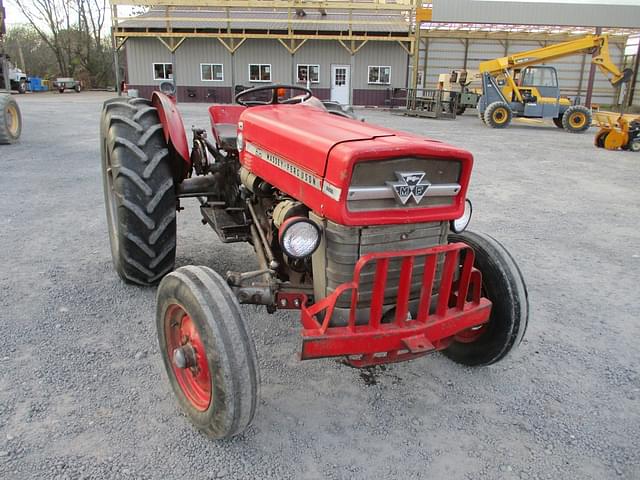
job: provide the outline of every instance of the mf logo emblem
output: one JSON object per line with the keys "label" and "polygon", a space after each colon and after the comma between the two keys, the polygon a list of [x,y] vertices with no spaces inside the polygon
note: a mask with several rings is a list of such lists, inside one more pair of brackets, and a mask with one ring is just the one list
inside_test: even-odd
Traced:
{"label": "mf logo emblem", "polygon": [[394,182],[390,181],[385,182],[393,189],[398,200],[404,205],[405,205],[412,196],[416,204],[419,204],[426,193],[431,184],[425,178],[425,172],[394,172],[398,180]]}

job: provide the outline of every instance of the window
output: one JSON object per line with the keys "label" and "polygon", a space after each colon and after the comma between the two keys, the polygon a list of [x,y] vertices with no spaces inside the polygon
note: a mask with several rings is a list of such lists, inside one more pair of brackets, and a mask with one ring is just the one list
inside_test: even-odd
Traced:
{"label": "window", "polygon": [[249,64],[249,81],[254,82],[271,82],[271,64]]}
{"label": "window", "polygon": [[557,82],[555,69],[548,67],[531,67],[524,70],[521,86],[557,87]]}
{"label": "window", "polygon": [[153,63],[154,76],[154,80],[168,80],[173,79],[172,64],[170,63]]}
{"label": "window", "polygon": [[319,73],[320,67],[317,65],[297,64],[297,82],[306,84],[308,80],[312,83],[319,83]]}
{"label": "window", "polygon": [[387,66],[368,66],[368,84],[390,84],[390,73],[391,67]]}
{"label": "window", "polygon": [[201,81],[223,81],[224,77],[223,72],[223,64],[200,64],[201,74]]}

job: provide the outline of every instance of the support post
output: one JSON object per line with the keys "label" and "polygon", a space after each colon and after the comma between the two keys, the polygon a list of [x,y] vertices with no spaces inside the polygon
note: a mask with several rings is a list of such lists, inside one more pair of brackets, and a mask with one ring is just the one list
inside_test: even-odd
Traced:
{"label": "support post", "polygon": [[120,82],[119,61],[118,49],[117,47],[116,32],[118,25],[117,19],[118,17],[117,9],[117,5],[113,4],[112,7],[112,17],[114,21],[112,28],[112,43],[114,59],[114,73],[116,85],[116,91],[118,96],[121,96],[122,90]]}
{"label": "support post", "polygon": [[469,40],[467,37],[464,41],[464,53],[463,66],[463,70],[466,70],[467,68],[468,60]]}
{"label": "support post", "polygon": [[[595,73],[596,65],[592,62],[590,66],[589,74],[587,84],[587,88],[585,105],[590,109],[592,104],[593,88],[595,77]],[[600,35],[602,31],[602,27],[596,27],[596,32],[595,30],[596,35]]]}
{"label": "support post", "polygon": [[629,84],[628,105],[629,106],[633,105],[636,87],[638,80],[638,73],[640,69],[640,38],[638,38],[638,44],[635,57],[633,70],[635,70]]}

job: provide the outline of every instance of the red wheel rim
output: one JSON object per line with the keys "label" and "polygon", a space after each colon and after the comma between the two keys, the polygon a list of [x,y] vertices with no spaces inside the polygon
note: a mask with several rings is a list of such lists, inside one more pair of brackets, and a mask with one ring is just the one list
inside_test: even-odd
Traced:
{"label": "red wheel rim", "polygon": [[[184,395],[194,408],[200,411],[206,411],[211,403],[212,395],[211,378],[205,348],[195,324],[191,318],[181,306],[174,304],[167,309],[165,316],[165,332],[168,358],[170,359],[174,375]],[[175,360],[176,353],[184,357],[183,352],[188,352],[188,361],[184,367],[176,366],[182,362]]]}

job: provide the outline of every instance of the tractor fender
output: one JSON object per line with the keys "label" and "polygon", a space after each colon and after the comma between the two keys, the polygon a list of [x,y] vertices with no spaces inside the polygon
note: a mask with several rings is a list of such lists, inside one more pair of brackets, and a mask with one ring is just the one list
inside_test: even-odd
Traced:
{"label": "tractor fender", "polygon": [[165,140],[172,150],[174,161],[178,161],[182,164],[173,166],[177,172],[182,172],[179,180],[183,180],[191,169],[191,163],[187,138],[182,117],[173,99],[161,92],[154,91],[151,98],[152,104],[157,110],[160,121],[162,125]]}

